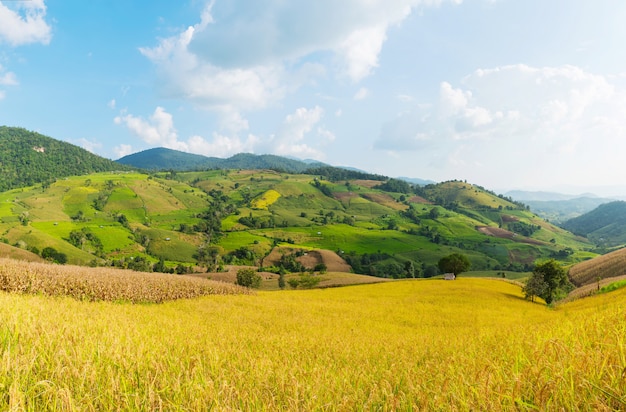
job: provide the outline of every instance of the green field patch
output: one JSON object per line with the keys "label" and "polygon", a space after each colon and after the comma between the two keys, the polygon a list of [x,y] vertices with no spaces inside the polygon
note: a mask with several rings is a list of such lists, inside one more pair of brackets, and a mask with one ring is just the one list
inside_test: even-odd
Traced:
{"label": "green field patch", "polygon": [[128,187],[143,201],[142,205],[148,214],[165,214],[169,212],[180,210],[185,208],[185,205],[171,193],[168,191],[169,187],[159,184],[154,181],[147,181],[137,182]]}
{"label": "green field patch", "polygon": [[242,231],[238,232],[228,232],[219,239],[218,244],[227,252],[233,251],[243,246],[255,251],[255,253],[259,253],[263,254],[271,249],[272,245],[272,239],[264,236],[246,231]]}
{"label": "green field patch", "polygon": [[183,262],[195,262],[194,256],[197,251],[199,244],[195,244],[191,242],[192,238],[184,235],[178,232],[150,228],[141,231],[141,235],[146,235],[149,239],[147,250],[150,255],[170,261]]}
{"label": "green field patch", "polygon": [[[110,211],[127,211],[140,209],[143,211],[144,204],[141,198],[133,191],[127,187],[116,187],[112,192],[108,199],[105,210]],[[145,211],[141,213],[145,215]]]}

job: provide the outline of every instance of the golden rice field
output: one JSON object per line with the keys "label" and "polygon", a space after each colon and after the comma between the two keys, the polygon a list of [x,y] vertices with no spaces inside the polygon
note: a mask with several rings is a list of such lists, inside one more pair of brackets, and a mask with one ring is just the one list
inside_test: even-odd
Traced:
{"label": "golden rice field", "polygon": [[64,411],[138,410],[192,411],[201,410],[332,411],[376,410],[387,411],[506,411],[555,410],[609,411],[626,409],[626,289],[577,301],[552,309],[523,300],[519,286],[496,280],[460,278],[456,281],[403,281],[320,290],[260,292],[254,295],[218,295],[147,305],[80,301],[72,298],[0,293],[0,410]]}
{"label": "golden rice field", "polygon": [[250,293],[249,290],[235,285],[187,276],[178,276],[169,274],[137,272],[110,268],[88,268],[76,266],[63,266],[44,263],[28,262],[0,258],[0,291],[51,296],[69,296],[80,300],[93,301],[115,301],[135,303],[160,303],[165,301],[216,294]]}
{"label": "golden rice field", "polygon": [[281,196],[281,194],[275,190],[271,189],[271,190],[266,191],[263,195],[258,198],[252,200],[251,205],[252,209],[267,209],[271,205],[275,203]]}

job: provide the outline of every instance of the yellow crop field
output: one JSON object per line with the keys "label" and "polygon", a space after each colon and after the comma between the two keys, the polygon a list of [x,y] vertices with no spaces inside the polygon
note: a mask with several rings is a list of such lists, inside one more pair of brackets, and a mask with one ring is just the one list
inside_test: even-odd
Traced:
{"label": "yellow crop field", "polygon": [[275,202],[281,197],[280,193],[274,190],[268,190],[259,197],[255,199],[251,202],[251,207],[254,209],[266,209]]}
{"label": "yellow crop field", "polygon": [[160,303],[165,301],[216,294],[250,293],[249,289],[226,283],[212,281],[195,277],[170,275],[161,273],[150,273],[108,268],[88,268],[77,266],[63,266],[44,263],[21,261],[9,259],[0,259],[0,291],[29,294],[39,294],[49,296],[67,296],[86,301],[115,301],[137,303]]}
{"label": "yellow crop field", "polygon": [[252,295],[217,295],[164,303],[135,305],[106,302],[86,302],[68,298],[0,293],[0,410],[170,410],[352,411],[357,410],[484,411],[569,410],[608,411],[626,409],[626,289],[553,308],[523,300],[519,286],[496,280],[460,278],[456,281],[403,281],[320,290],[262,292]]}

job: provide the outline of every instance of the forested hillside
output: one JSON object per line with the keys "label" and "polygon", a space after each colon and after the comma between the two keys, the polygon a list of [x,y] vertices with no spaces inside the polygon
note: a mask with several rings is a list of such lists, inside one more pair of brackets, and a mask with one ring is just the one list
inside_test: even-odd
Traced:
{"label": "forested hillside", "polygon": [[615,201],[601,205],[592,211],[573,219],[569,220],[562,225],[564,228],[578,235],[585,236],[600,246],[613,247],[626,244],[626,202],[622,201]]}
{"label": "forested hillside", "polygon": [[167,170],[184,171],[193,171],[217,169],[244,169],[251,170],[268,169],[294,173],[299,173],[311,168],[325,165],[318,162],[310,163],[273,155],[257,155],[246,153],[237,154],[227,159],[192,154],[165,148],[154,148],[126,156],[116,161],[120,163],[151,171],[163,171]]}
{"label": "forested hillside", "polygon": [[121,170],[127,170],[131,168],[93,154],[77,146],[20,128],[0,126],[0,192],[13,188],[30,186],[39,183],[49,184],[58,178],[98,172]]}

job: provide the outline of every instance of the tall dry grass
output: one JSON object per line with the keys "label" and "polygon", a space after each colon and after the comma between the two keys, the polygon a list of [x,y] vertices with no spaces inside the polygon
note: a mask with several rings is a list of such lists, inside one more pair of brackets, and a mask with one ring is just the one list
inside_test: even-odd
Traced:
{"label": "tall dry grass", "polygon": [[352,411],[356,410],[483,411],[577,410],[582,411],[609,411],[626,409],[626,319],[624,290],[551,309],[522,299],[519,287],[507,283],[481,279],[462,279],[455,281],[408,281],[321,290],[278,292],[260,292],[256,295],[213,296],[154,305],[122,305],[105,302],[81,302],[74,299],[0,293],[0,410],[56,410],[181,410]]}
{"label": "tall dry grass", "polygon": [[577,286],[581,286],[596,283],[598,278],[602,279],[626,275],[626,248],[624,248],[577,264],[570,268],[569,273],[570,280]]}
{"label": "tall dry grass", "polygon": [[170,300],[216,294],[250,293],[247,289],[230,284],[192,277],[157,273],[148,273],[108,268],[88,268],[76,266],[65,266],[42,263],[26,262],[8,259],[0,259],[0,290],[7,292],[48,295],[46,296],[70,296],[79,300],[96,301],[126,301],[134,303],[159,303]]}

